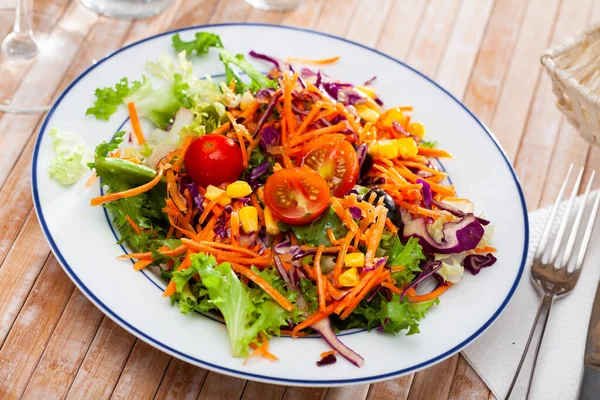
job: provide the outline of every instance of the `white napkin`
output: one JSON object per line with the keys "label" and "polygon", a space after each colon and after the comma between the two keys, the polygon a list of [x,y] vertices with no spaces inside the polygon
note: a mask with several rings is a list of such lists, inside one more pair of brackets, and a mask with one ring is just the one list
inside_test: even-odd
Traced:
{"label": "white napkin", "polygon": [[[596,290],[600,276],[600,223],[596,224],[579,281],[572,293],[554,303],[539,354],[530,396],[530,400],[568,400],[576,398],[583,367],[583,359],[589,319]],[[463,355],[478,373],[498,399],[504,399],[515,372],[531,328],[540,299],[530,280],[530,263],[550,212],[549,206],[529,214],[530,228],[530,245],[527,264],[521,281],[513,298],[496,322],[477,340],[463,351]],[[595,195],[588,198],[588,208],[590,208]],[[580,205],[582,199],[578,197],[576,205]],[[558,216],[564,212],[565,202]],[[583,225],[588,220],[584,214]]]}

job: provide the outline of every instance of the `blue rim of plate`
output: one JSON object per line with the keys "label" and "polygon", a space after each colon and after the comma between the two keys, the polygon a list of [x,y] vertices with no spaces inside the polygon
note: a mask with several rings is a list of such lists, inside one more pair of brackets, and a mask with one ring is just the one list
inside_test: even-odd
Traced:
{"label": "blue rim of plate", "polygon": [[[50,245],[53,252],[66,272],[79,288],[93,303],[118,324],[142,340],[182,360],[219,372],[243,378],[273,383],[306,386],[324,386],[347,385],[385,380],[420,370],[440,362],[456,353],[469,344],[485,331],[499,316],[513,296],[523,274],[529,245],[529,224],[526,203],[520,183],[513,168],[504,151],[492,133],[464,104],[431,78],[406,64],[380,51],[353,41],[333,35],[303,28],[260,23],[225,23],[189,27],[169,31],[154,35],[128,45],[115,51],[88,68],[66,87],[47,114],[41,127],[35,143],[32,160],[32,192],[35,210],[44,234]],[[299,31],[327,37],[357,46],[390,60],[422,77],[443,92],[454,101],[472,117],[488,136],[502,156],[514,180],[521,201],[524,223],[524,245],[520,268],[509,293],[495,313],[473,334],[451,349],[435,357],[414,366],[383,374],[353,379],[323,380],[312,380],[277,378],[224,367],[201,360],[174,349],[167,345],[158,341],[130,324],[109,308],[88,289],[65,260],[49,231],[41,207],[37,184],[37,161],[42,138],[47,128],[47,124],[58,106],[69,91],[84,77],[99,65],[125,50],[156,38],[181,32],[225,26],[252,26]]]}

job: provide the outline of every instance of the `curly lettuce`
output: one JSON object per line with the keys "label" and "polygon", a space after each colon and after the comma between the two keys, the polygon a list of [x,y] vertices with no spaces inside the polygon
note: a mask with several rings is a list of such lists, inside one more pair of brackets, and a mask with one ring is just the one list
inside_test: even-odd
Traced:
{"label": "curly lettuce", "polygon": [[50,178],[54,179],[64,185],[68,185],[72,184],[81,178],[87,170],[86,165],[91,158],[85,142],[79,134],[72,132],[59,130],[55,128],[51,130],[50,135],[52,139],[53,148],[55,155],[50,164],[49,169]]}

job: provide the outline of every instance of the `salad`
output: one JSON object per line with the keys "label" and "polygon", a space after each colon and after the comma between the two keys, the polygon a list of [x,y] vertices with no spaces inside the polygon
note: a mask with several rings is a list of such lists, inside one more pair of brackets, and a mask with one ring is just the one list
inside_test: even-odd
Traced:
{"label": "salad", "polygon": [[[365,360],[341,342],[335,333],[352,328],[411,335],[419,332],[419,322],[432,307],[439,304],[441,295],[460,282],[465,269],[474,275],[495,263],[492,225],[483,216],[476,216],[471,201],[459,197],[434,159],[453,156],[425,139],[425,127],[411,118],[412,106],[386,107],[376,93],[373,78],[361,85],[339,81],[325,74],[318,66],[333,63],[339,58],[323,60],[281,60],[252,51],[248,55],[269,72],[261,73],[245,55],[228,53],[218,35],[200,31],[192,41],[183,41],[177,33],[171,40],[178,59],[166,55],[145,65],[148,75],[135,82],[123,77],[115,86],[95,90],[96,101],[87,111],[89,117],[107,121],[122,105],[128,109],[132,129],[116,133],[110,141],[99,144],[92,155],[79,135],[55,129],[51,133],[56,154],[49,170],[51,176],[66,186],[83,177],[90,167],[89,187],[99,178],[103,194],[90,200],[92,206],[104,206],[111,214],[122,239],[134,252],[119,257],[133,260],[135,269],[155,268],[166,283],[165,296],[185,314],[195,312],[216,314],[225,321],[233,357],[259,357],[278,360],[269,350],[269,339],[283,334],[298,337],[319,333],[333,350],[322,354],[317,366],[335,363],[337,353],[359,368]],[[224,67],[225,81],[215,82],[210,76],[196,77],[189,59],[217,51]],[[318,65],[308,69],[293,65]]]}

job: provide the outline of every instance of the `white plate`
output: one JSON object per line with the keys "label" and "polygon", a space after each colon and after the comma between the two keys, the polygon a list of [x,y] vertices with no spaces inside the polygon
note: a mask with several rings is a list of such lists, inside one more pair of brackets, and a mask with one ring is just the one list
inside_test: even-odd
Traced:
{"label": "white plate", "polygon": [[[512,296],[523,271],[528,242],[528,226],[525,202],[514,171],[495,138],[469,110],[435,82],[401,62],[368,47],[326,34],[295,28],[257,24],[223,24],[179,30],[184,39],[191,38],[196,30],[218,33],[229,51],[246,53],[252,49],[279,57],[327,58],[338,54],[342,60],[324,68],[326,73],[338,79],[359,84],[376,75],[378,92],[387,105],[414,105],[414,119],[424,122],[430,140],[437,140],[440,147],[450,150],[458,158],[443,162],[460,196],[473,199],[477,212],[484,212],[496,227],[494,242],[499,251],[497,264],[475,276],[466,273],[463,281],[442,296],[440,305],[431,310],[421,324],[421,334],[410,336],[363,332],[344,334],[342,340],[366,359],[364,368],[356,368],[341,358],[334,366],[316,368],[320,352],[328,350],[326,344],[318,338],[279,338],[271,341],[271,351],[281,359],[278,363],[254,358],[244,366],[241,359],[231,358],[225,325],[200,315],[184,316],[160,294],[164,284],[148,271],[144,274],[134,271],[129,262],[115,259],[125,251],[118,245],[102,208],[89,206],[89,200],[99,194],[99,187],[86,188],[83,181],[66,188],[49,179],[47,169],[52,156],[50,129],[56,127],[81,133],[91,147],[113,135],[128,118],[123,108],[106,123],[85,116],[85,110],[94,102],[94,89],[112,85],[124,76],[137,80],[144,72],[144,63],[166,53],[175,56],[171,46],[172,31],[130,45],[105,58],[79,76],[59,98],[42,125],[33,154],[32,183],[36,212],[52,250],[67,273],[83,293],[107,315],[134,335],[169,354],[196,365],[242,378],[289,385],[336,386],[370,382],[387,379],[428,367],[454,354],[474,340],[498,317]],[[215,53],[193,61],[196,74],[222,75],[223,68]],[[260,69],[267,70],[270,66],[253,61]]]}

